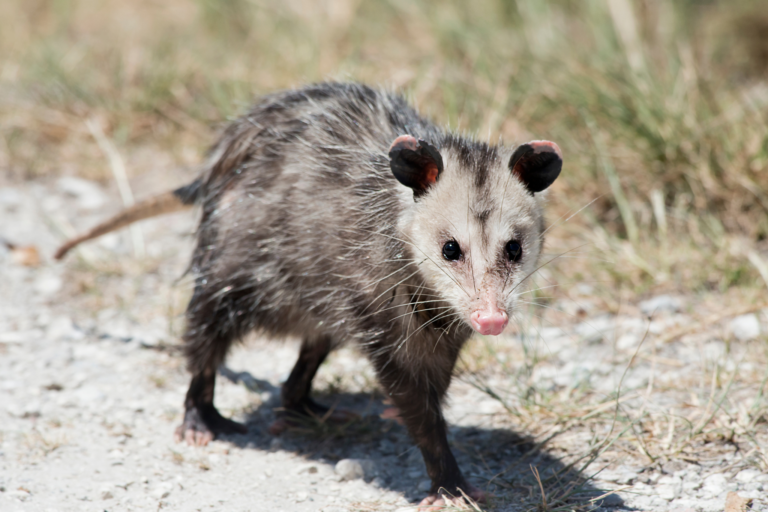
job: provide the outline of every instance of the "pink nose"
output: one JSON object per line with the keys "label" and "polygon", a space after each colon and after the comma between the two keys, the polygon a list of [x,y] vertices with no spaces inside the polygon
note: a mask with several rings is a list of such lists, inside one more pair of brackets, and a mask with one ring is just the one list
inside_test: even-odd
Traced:
{"label": "pink nose", "polygon": [[500,335],[508,323],[508,318],[507,313],[499,310],[492,311],[484,310],[479,310],[472,313],[470,317],[471,323],[474,329],[479,333],[483,335]]}

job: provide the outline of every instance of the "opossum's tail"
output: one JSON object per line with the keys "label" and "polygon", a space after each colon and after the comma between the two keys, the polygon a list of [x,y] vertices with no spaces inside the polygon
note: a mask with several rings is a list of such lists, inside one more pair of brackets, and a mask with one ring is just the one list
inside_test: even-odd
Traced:
{"label": "opossum's tail", "polygon": [[122,211],[108,220],[96,226],[86,233],[69,240],[60,247],[54,255],[55,259],[60,260],[73,248],[83,242],[93,239],[141,220],[167,213],[178,211],[193,206],[199,199],[201,192],[201,180],[199,179],[191,183],[169,192],[150,198]]}

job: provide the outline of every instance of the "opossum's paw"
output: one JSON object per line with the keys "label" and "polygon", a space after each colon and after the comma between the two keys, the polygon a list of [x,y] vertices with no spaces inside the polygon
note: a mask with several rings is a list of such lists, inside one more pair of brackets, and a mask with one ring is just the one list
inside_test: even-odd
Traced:
{"label": "opossum's paw", "polygon": [[342,425],[360,419],[360,415],[351,411],[343,409],[329,408],[321,405],[311,400],[307,400],[299,406],[285,408],[281,411],[277,420],[270,426],[269,430],[272,435],[280,435],[289,428],[304,427],[322,424],[329,424]]}
{"label": "opossum's paw", "polygon": [[404,422],[400,414],[399,408],[395,407],[388,407],[380,415],[380,419],[391,420],[397,421],[396,422],[401,425],[404,425]]}
{"label": "opossum's paw", "polygon": [[[448,506],[456,506],[463,510],[468,504],[465,498],[459,492],[459,496],[452,496],[444,492],[431,494],[422,500],[419,505],[417,510],[420,512],[430,512],[439,511]],[[464,491],[470,499],[476,503],[485,503],[487,499],[487,493],[468,484],[468,491]]]}
{"label": "opossum's paw", "polygon": [[216,435],[223,434],[243,434],[247,433],[247,427],[244,425],[223,417],[212,405],[200,407],[191,407],[186,410],[183,422],[176,430],[174,436],[177,443],[183,440],[189,445],[194,446],[204,446],[214,439]]}

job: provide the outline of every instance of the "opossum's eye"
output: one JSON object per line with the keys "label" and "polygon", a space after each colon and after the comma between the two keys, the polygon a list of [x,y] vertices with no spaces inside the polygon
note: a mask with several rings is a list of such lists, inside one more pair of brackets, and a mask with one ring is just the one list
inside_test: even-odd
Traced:
{"label": "opossum's eye", "polygon": [[458,260],[461,256],[461,250],[458,243],[452,240],[445,243],[442,250],[444,258],[450,261],[454,261]]}
{"label": "opossum's eye", "polygon": [[522,248],[519,242],[513,240],[508,242],[505,247],[507,255],[510,261],[517,262],[522,255]]}

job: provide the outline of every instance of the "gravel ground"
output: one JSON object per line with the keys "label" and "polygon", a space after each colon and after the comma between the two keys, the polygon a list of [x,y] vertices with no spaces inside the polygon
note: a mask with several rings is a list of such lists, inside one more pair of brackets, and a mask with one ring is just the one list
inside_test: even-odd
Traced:
{"label": "gravel ground", "polygon": [[[335,353],[317,375],[320,400],[364,413],[362,420],[337,429],[314,424],[273,438],[269,433],[280,384],[293,365],[298,344],[252,339],[233,352],[218,382],[216,402],[222,412],[248,424],[250,434],[220,439],[201,449],[173,443],[173,430],[180,421],[188,379],[176,345],[190,280],[183,277],[195,215],[187,212],[142,223],[145,257],[134,258],[131,231],[110,235],[85,247],[62,264],[49,261],[63,235],[90,225],[118,208],[117,194],[90,182],[71,178],[48,183],[15,183],[0,187],[0,236],[22,247],[35,245],[43,262],[34,266],[34,253],[0,247],[0,510],[215,510],[324,511],[412,509],[430,485],[420,457],[401,426],[378,416],[385,406],[368,364],[350,348]],[[476,373],[466,373],[453,383],[448,414],[456,457],[472,481],[494,492],[488,510],[528,510],[538,488],[529,468],[542,468],[542,477],[559,472],[604,433],[576,427],[544,444],[547,433],[523,426],[499,401],[478,390],[478,379],[492,387],[509,406],[522,405],[518,379],[533,351],[538,353],[526,384],[553,394],[587,385],[609,397],[620,381],[628,399],[621,406],[647,409],[649,413],[697,406],[695,393],[674,383],[709,381],[708,366],[722,360],[724,372],[741,377],[764,374],[766,312],[750,312],[725,322],[721,328],[653,347],[627,372],[627,362],[649,331],[654,336],[693,322],[686,298],[663,296],[631,307],[625,315],[608,314],[591,305],[586,286],[578,320],[536,329],[535,343],[521,333],[490,341],[496,359]],[[589,483],[575,475],[565,476],[581,486],[581,502],[611,489],[624,489],[596,503],[607,510],[722,511],[729,491],[753,501],[752,510],[768,510],[768,477],[760,448],[748,451],[727,439],[711,439],[690,448],[707,450],[708,457],[683,456],[650,462],[635,453],[606,450],[587,472],[603,471]],[[759,386],[745,377],[729,388],[728,403],[755,407]],[[767,446],[765,421],[751,433],[758,448]],[[141,192],[163,190],[168,183],[153,183]],[[656,316],[650,324],[640,319],[651,312]]]}

